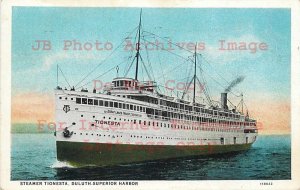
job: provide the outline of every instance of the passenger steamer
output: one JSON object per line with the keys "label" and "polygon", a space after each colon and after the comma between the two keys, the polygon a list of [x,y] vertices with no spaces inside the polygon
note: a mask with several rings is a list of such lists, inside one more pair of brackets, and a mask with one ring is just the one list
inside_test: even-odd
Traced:
{"label": "passenger steamer", "polygon": [[[121,77],[114,78],[111,84],[107,86],[103,92],[91,91],[86,90],[64,89],[58,86],[55,90],[56,112],[56,120],[59,124],[56,129],[57,160],[78,166],[93,165],[104,166],[151,160],[218,154],[248,150],[257,138],[256,121],[238,110],[229,108],[227,104],[227,92],[221,93],[221,100],[219,105],[206,105],[195,102],[195,85],[198,79],[196,74],[197,54],[195,49],[194,60],[195,67],[193,79],[194,85],[194,97],[192,103],[184,99],[165,95],[157,91],[157,84],[153,81],[139,82],[138,77],[138,71],[140,51],[136,48],[136,69],[135,78]],[[140,18],[137,47],[140,43],[141,17]]]}

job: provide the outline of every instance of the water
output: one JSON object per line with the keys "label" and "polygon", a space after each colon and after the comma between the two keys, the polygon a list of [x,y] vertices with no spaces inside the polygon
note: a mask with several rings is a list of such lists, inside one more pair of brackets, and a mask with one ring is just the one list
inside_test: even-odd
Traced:
{"label": "water", "polygon": [[14,180],[254,180],[271,179],[275,180],[280,179],[291,179],[291,157],[290,136],[259,136],[258,140],[250,150],[238,154],[230,155],[224,155],[216,157],[198,158],[188,158],[174,159],[162,161],[152,161],[135,164],[130,164],[111,167],[102,167],[97,168],[93,167],[79,168],[70,167],[65,163],[56,161],[55,140],[53,134],[12,134],[12,168],[11,179]]}

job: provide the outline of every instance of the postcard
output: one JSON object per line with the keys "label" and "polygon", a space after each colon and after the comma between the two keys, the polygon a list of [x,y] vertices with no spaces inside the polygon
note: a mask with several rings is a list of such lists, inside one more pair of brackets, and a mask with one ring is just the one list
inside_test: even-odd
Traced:
{"label": "postcard", "polygon": [[299,1],[239,1],[130,1],[89,2],[51,1],[1,1],[1,16],[1,189],[183,189],[299,189],[299,132],[300,96],[299,25],[297,21],[299,14]]}

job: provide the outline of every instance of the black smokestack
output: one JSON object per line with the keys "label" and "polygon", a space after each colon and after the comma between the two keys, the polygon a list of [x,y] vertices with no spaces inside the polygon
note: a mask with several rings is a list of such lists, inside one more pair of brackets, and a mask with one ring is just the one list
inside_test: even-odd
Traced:
{"label": "black smokestack", "polygon": [[235,87],[235,86],[243,81],[245,77],[243,76],[239,76],[239,77],[232,81],[230,84],[225,90],[226,93],[230,92],[233,87]]}
{"label": "black smokestack", "polygon": [[221,93],[221,108],[225,109],[226,111],[228,109],[227,102],[227,93]]}

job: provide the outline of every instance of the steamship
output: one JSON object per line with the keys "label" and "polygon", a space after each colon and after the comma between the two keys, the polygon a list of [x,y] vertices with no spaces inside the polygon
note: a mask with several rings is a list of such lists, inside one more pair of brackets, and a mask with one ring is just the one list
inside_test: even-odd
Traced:
{"label": "steamship", "polygon": [[208,104],[200,103],[195,100],[197,83],[198,79],[196,70],[197,62],[197,51],[193,52],[194,73],[192,82],[194,83],[193,94],[193,102],[185,99],[167,95],[159,92],[155,81],[142,81],[138,80],[140,54],[141,18],[140,14],[140,21],[137,29],[138,35],[137,47],[135,51],[135,78],[125,77],[117,77],[101,91],[83,89],[77,90],[73,87],[68,89],[57,86],[55,90],[55,110],[57,123],[55,133],[56,137],[57,159],[75,166],[105,166],[153,160],[221,154],[241,151],[249,149],[256,139],[258,134],[255,119],[250,118],[249,114],[235,108],[229,108],[227,96],[229,92],[222,92],[219,104]]}

